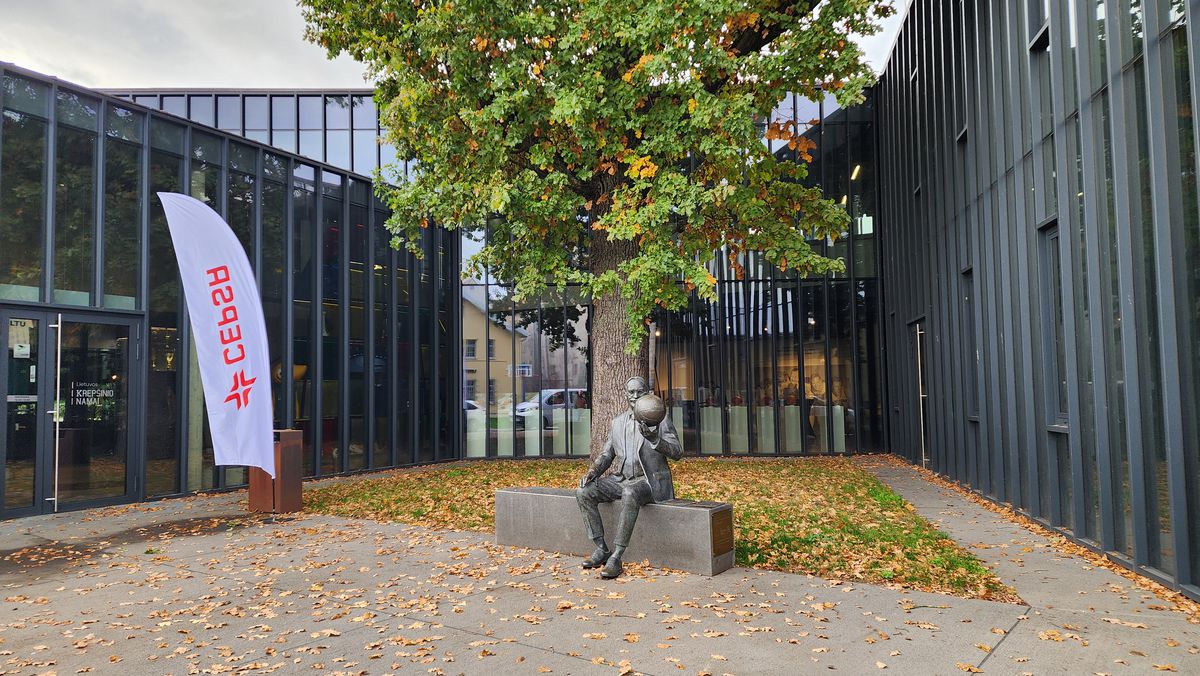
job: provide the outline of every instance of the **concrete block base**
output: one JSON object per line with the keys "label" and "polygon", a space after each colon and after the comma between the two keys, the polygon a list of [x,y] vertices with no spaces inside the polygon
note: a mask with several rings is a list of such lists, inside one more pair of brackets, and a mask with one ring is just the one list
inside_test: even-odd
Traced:
{"label": "concrete block base", "polygon": [[[651,564],[712,577],[732,567],[734,560],[732,505],[725,503],[675,500],[670,502],[646,505],[640,510],[632,540],[625,554],[625,561],[648,560]],[[535,487],[502,489],[495,494],[497,544],[521,546],[584,556],[591,554],[595,547],[587,537],[584,523],[573,490]],[[605,526],[607,540],[611,547],[611,535],[616,526],[617,516],[614,503],[600,504],[600,513]]]}

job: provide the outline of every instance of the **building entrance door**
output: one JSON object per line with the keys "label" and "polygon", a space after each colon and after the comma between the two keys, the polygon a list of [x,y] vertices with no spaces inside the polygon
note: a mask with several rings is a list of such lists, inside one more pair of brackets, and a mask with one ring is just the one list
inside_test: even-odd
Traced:
{"label": "building entrance door", "polygon": [[0,427],[3,431],[0,518],[125,502],[135,497],[134,476],[135,432],[130,402],[135,402],[139,359],[140,319],[6,309],[0,311],[0,343],[6,348],[0,363],[0,378],[5,404],[0,411]]}
{"label": "building entrance door", "polygon": [[919,423],[919,443],[922,467],[927,467],[929,463],[928,440],[927,401],[928,397],[926,373],[925,336],[924,320],[914,323],[918,401]]}

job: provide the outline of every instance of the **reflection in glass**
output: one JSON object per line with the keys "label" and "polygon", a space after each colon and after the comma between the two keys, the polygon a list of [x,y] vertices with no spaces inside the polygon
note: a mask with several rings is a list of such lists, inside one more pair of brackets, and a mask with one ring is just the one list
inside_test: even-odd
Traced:
{"label": "reflection in glass", "polygon": [[[743,281],[748,291],[747,333],[752,389],[749,399],[754,436],[751,452],[759,454],[774,454],[776,442],[776,411],[777,391],[776,372],[773,353],[775,336],[774,315],[769,306],[771,299],[771,281]],[[755,256],[756,268],[762,269],[764,276],[769,273],[760,256]]]}
{"label": "reflection in glass", "polygon": [[563,414],[570,436],[569,452],[573,455],[587,457],[590,451],[591,428],[592,424],[590,403],[592,399],[590,388],[590,352],[588,327],[590,326],[588,300],[576,287],[568,287],[564,307],[564,335],[563,348],[566,357],[564,410]]}
{"label": "reflection in glass", "polygon": [[324,161],[324,133],[320,131],[299,131],[299,154],[320,161]]}
{"label": "reflection in glass", "polygon": [[185,118],[187,117],[186,104],[186,100],[184,96],[166,95],[161,97],[161,110],[176,116]]}
{"label": "reflection in glass", "polygon": [[543,454],[543,429],[545,425],[542,419],[541,394],[545,386],[539,366],[541,356],[542,321],[539,306],[539,299],[535,298],[516,303],[515,359],[514,373],[516,393],[513,422],[515,438],[515,453],[519,456],[538,456]]}
{"label": "reflection in glass", "polygon": [[435,380],[444,377],[438,372],[434,351],[434,323],[436,315],[433,281],[433,244],[428,238],[422,242],[423,259],[412,261],[415,284],[413,291],[416,316],[417,356],[416,391],[419,398],[413,402],[413,410],[416,414],[416,458],[418,462],[432,462],[435,458],[435,432],[440,422],[432,418],[437,414],[427,416],[426,412],[435,413]]}
{"label": "reflection in glass", "polygon": [[303,130],[320,130],[324,128],[322,104],[319,96],[300,96],[298,99],[298,106],[299,128]]}
{"label": "reflection in glass", "polygon": [[213,96],[189,96],[189,119],[202,125],[210,127],[214,126],[215,118]]}
{"label": "reflection in glass", "polygon": [[724,279],[718,288],[724,315],[724,325],[717,327],[719,332],[723,327],[727,358],[725,362],[725,385],[727,396],[728,453],[745,454],[749,452],[749,417],[747,371],[749,363],[748,347],[746,340],[749,319],[745,295],[745,283]]}
{"label": "reflection in glass", "polygon": [[54,255],[54,302],[75,305],[90,305],[92,278],[94,269],[93,232],[95,221],[95,200],[97,133],[59,123],[56,144],[55,238]]}
{"label": "reflection in glass", "polygon": [[40,82],[28,79],[12,73],[4,73],[0,81],[0,87],[3,91],[4,107],[15,112],[27,113],[35,116],[45,118],[48,113],[48,106],[50,98],[48,86]]}
{"label": "reflection in glass", "polygon": [[342,243],[344,234],[342,213],[343,193],[340,176],[323,171],[322,190],[323,194],[321,234],[321,305],[320,309],[321,343],[321,363],[320,386],[321,418],[320,423],[321,453],[320,474],[330,474],[342,471],[343,453],[341,435],[343,422],[340,413],[342,389],[341,358],[346,338],[342,333],[341,304],[346,299],[341,283]]}
{"label": "reflection in glass", "polygon": [[351,181],[350,201],[348,232],[350,289],[349,294],[349,334],[344,348],[348,350],[349,368],[346,386],[349,409],[348,469],[354,470],[367,468],[366,420],[369,394],[367,390],[368,373],[378,373],[377,365],[373,363],[367,349],[366,283],[367,249],[367,208],[364,201],[360,204],[353,203],[356,197],[361,198],[363,183]]}
{"label": "reflection in glass", "polygon": [[292,181],[293,218],[292,224],[293,288],[293,354],[294,428],[302,430],[304,443],[304,476],[316,475],[314,443],[317,431],[314,421],[315,363],[315,352],[313,336],[313,303],[317,281],[317,271],[313,255],[316,223],[315,170],[309,166],[296,164]]}
{"label": "reflection in glass", "polygon": [[105,138],[105,182],[103,239],[104,243],[104,307],[134,310],[137,306],[137,290],[140,273],[140,242],[141,148],[136,145],[112,138]]}
{"label": "reflection in glass", "polygon": [[271,111],[272,145],[281,149],[294,153],[296,149],[296,135],[295,131],[296,121],[295,98],[291,96],[271,96]]}
{"label": "reflection in glass", "polygon": [[[42,251],[45,223],[45,187],[44,176],[46,165],[47,124],[44,120],[6,108],[3,112],[3,127],[0,131],[0,175],[3,179],[0,183],[0,298],[37,302],[41,284],[42,264],[40,255],[29,253]],[[9,82],[6,75],[6,89]]]}
{"label": "reflection in glass", "polygon": [[[350,128],[350,97],[346,96],[325,96],[325,123],[324,128],[328,130],[341,130]],[[305,127],[302,123],[302,128],[312,128],[310,127]]]}
{"label": "reflection in glass", "polygon": [[128,397],[129,393],[129,326],[88,323],[63,322],[61,342],[62,419],[59,429],[58,497],[61,504],[99,498],[118,497],[126,494],[129,445]]}
{"label": "reflection in glass", "polygon": [[369,176],[378,165],[376,154],[378,150],[377,137],[374,130],[364,131],[354,130],[353,135],[353,171],[362,175]]}
{"label": "reflection in glass", "polygon": [[369,96],[356,95],[351,97],[352,106],[353,110],[352,114],[354,130],[367,130],[374,132],[377,125],[377,118],[375,104],[373,98]]}
{"label": "reflection in glass", "polygon": [[[412,386],[415,376],[412,372],[414,342],[414,331],[411,305],[413,298],[410,283],[412,256],[403,250],[394,254],[394,285],[396,297],[396,340],[397,404],[394,408],[394,431],[397,462],[403,464],[414,462],[416,454],[413,444]],[[386,220],[387,214],[377,210],[377,217]]]}
{"label": "reflection in glass", "polygon": [[6,416],[4,480],[4,508],[11,509],[33,506],[35,497],[36,459],[38,444],[38,431],[42,416],[39,404],[37,372],[39,352],[39,323],[37,319],[10,317],[6,326],[0,328],[4,333],[5,339],[8,380],[5,390]]}
{"label": "reflection in glass", "polygon": [[235,133],[240,133],[242,129],[241,102],[239,96],[218,96],[216,100],[217,128]]}
{"label": "reflection in glass", "polygon": [[[187,350],[188,357],[187,424],[187,490],[192,491],[213,488],[216,484],[216,469],[209,421],[205,411],[204,397],[194,337],[189,342]],[[193,131],[191,138],[191,172],[189,178],[189,188],[192,197],[201,201],[219,213],[221,209],[221,182],[222,140],[216,136]]]}
{"label": "reflection in glass", "polygon": [[260,275],[262,290],[262,302],[266,327],[272,380],[273,424],[275,429],[286,428],[287,405],[284,396],[284,387],[286,372],[283,365],[284,351],[284,338],[288,328],[285,323],[283,303],[285,295],[285,262],[288,189],[282,182],[265,176],[262,186],[262,258]]}
{"label": "reflection in glass", "polygon": [[855,450],[857,427],[857,413],[854,407],[853,348],[854,327],[850,321],[855,293],[850,284],[843,282],[834,282],[829,285],[829,296],[834,311],[829,321],[830,347],[827,356],[830,376],[829,399],[831,403],[830,414],[830,426],[833,436],[833,453],[844,453]]}
{"label": "reflection in glass", "polygon": [[[880,297],[877,279],[865,279],[856,281],[855,298],[856,305],[854,334],[855,346],[855,357],[858,361],[856,392],[858,397],[854,415],[854,431],[858,438],[859,450],[863,452],[879,452],[887,450],[883,433],[883,392],[881,366],[882,362],[882,341],[879,324],[879,309]],[[970,333],[973,337],[973,318],[968,314],[965,321],[972,322]],[[974,371],[973,362],[966,367]]]}
{"label": "reflection in glass", "polygon": [[699,443],[697,426],[696,377],[693,357],[696,329],[696,319],[694,313],[672,313],[663,315],[668,345],[669,370],[667,374],[669,393],[667,400],[671,419],[680,434],[685,453],[698,453]]}
{"label": "reflection in glass", "polygon": [[266,96],[246,96],[244,99],[245,111],[245,127],[247,131],[254,130],[267,130],[270,128],[269,119],[268,100]]}
{"label": "reflection in glass", "polygon": [[183,161],[181,157],[159,150],[152,150],[150,156],[150,214],[148,252],[148,316],[150,327],[149,359],[147,382],[147,400],[155,404],[146,408],[146,495],[157,496],[178,493],[180,468],[178,426],[180,407],[179,375],[182,358],[178,329],[179,325],[180,295],[174,252],[158,192],[180,192],[183,188]]}
{"label": "reflection in glass", "polygon": [[719,308],[718,303],[710,303],[696,299],[692,302],[698,323],[698,339],[695,354],[697,358],[697,401],[699,409],[698,425],[699,433],[699,451],[704,454],[721,454],[723,450],[724,423],[722,413],[724,399],[721,387],[723,362],[721,358],[718,330]]}
{"label": "reflection in glass", "polygon": [[350,132],[346,130],[329,130],[325,132],[326,148],[326,161],[335,166],[346,169],[351,169],[350,156]]}
{"label": "reflection in glass", "polygon": [[809,454],[824,454],[830,452],[831,442],[828,377],[824,342],[827,331],[827,323],[822,282],[804,280],[801,284],[801,327],[803,368],[802,373],[803,409],[803,419],[805,442],[805,452]]}
{"label": "reflection in glass", "polygon": [[461,287],[462,302],[463,370],[462,377],[463,399],[462,405],[465,422],[465,457],[472,458],[484,457],[487,453],[488,429],[487,389],[488,375],[488,365],[486,352],[482,347],[487,343],[487,326],[488,322],[486,286],[464,283]]}
{"label": "reflection in glass", "polygon": [[803,432],[806,426],[805,417],[805,404],[802,377],[802,354],[800,350],[800,309],[801,305],[798,282],[793,275],[775,282],[775,304],[777,355],[777,369],[776,374],[779,403],[777,429],[779,449],[782,454],[801,454],[805,447]]}
{"label": "reflection in glass", "polygon": [[489,438],[489,449],[492,455],[511,458],[514,454],[514,424],[516,397],[513,386],[513,357],[517,333],[513,321],[511,297],[503,290],[496,289],[489,291],[497,297],[490,299],[487,325],[489,374],[487,403]]}
{"label": "reflection in glass", "polygon": [[391,321],[394,305],[391,299],[392,286],[390,235],[382,226],[385,218],[383,212],[375,211],[374,246],[371,277],[374,288],[374,299],[372,309],[374,315],[372,340],[374,378],[372,388],[374,419],[372,447],[372,467],[383,467],[393,464],[391,458],[391,416],[399,414],[393,410],[391,370],[393,366],[394,352],[391,346]]}

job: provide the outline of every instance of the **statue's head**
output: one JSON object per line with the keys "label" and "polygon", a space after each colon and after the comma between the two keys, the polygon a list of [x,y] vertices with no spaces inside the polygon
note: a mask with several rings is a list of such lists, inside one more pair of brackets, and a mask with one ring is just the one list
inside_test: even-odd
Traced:
{"label": "statue's head", "polygon": [[626,398],[631,410],[638,399],[646,394],[648,390],[648,386],[644,378],[640,377],[634,377],[628,380],[625,386],[625,390]]}

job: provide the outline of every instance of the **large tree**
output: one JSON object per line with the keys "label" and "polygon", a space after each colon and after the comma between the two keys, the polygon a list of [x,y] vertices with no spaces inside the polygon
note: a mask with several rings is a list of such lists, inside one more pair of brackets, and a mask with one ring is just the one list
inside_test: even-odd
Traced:
{"label": "large tree", "polygon": [[[300,0],[312,39],[334,55],[346,52],[369,68],[389,140],[420,168],[406,183],[383,191],[394,212],[389,222],[396,245],[415,246],[423,227],[478,229],[489,223],[490,241],[469,263],[512,285],[517,297],[529,297],[572,282],[591,294],[594,412],[591,451],[598,454],[611,416],[624,409],[622,385],[630,376],[647,374],[647,322],[655,308],[681,309],[692,292],[714,301],[716,281],[705,266],[721,251],[738,271],[742,252],[759,251],[781,268],[822,275],[843,265],[816,254],[808,243],[843,234],[849,218],[843,209],[804,183],[812,147],[801,124],[770,121],[771,112],[790,92],[816,100],[831,92],[846,106],[859,101],[872,76],[853,37],[875,33],[878,20],[892,13],[888,0]],[[764,137],[786,143],[793,152],[781,162],[763,144]]]}

